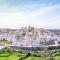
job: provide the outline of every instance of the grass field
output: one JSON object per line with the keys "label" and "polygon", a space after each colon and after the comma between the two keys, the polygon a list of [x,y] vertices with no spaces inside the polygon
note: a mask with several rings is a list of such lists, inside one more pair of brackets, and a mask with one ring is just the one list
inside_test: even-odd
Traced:
{"label": "grass field", "polygon": [[[17,52],[17,51],[12,50],[11,48],[4,48],[4,49],[0,50],[0,60],[19,60],[20,59],[21,60],[22,59],[22,60],[58,60],[59,59],[60,60],[60,50],[56,50],[55,52],[54,50],[49,51],[47,50],[47,51],[44,51],[44,50],[43,51],[38,51],[36,54],[36,55],[29,55],[27,50],[22,49],[22,53],[21,50]],[[36,55],[40,54],[41,56],[40,57],[36,56]],[[47,55],[49,53],[49,56]],[[52,55],[50,56],[50,54]],[[53,56],[53,54],[55,55]],[[44,55],[42,56],[42,55]],[[51,54],[52,53],[52,54]],[[50,56],[50,57],[49,56]]]}
{"label": "grass field", "polygon": [[47,58],[35,57],[29,57],[24,60],[47,60]]}
{"label": "grass field", "polygon": [[0,60],[17,60],[21,57],[17,55],[19,55],[20,54],[15,55],[17,54],[13,54],[7,57],[0,57]]}
{"label": "grass field", "polygon": [[11,45],[13,43],[10,41],[4,40],[0,40],[0,45]]}
{"label": "grass field", "polygon": [[0,50],[0,60],[17,60],[24,54],[22,54],[18,52],[13,51],[6,48],[7,49]]}

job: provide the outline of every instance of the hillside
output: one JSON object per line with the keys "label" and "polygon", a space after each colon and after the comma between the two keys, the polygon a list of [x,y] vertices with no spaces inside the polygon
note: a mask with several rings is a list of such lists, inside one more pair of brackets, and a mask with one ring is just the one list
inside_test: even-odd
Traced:
{"label": "hillside", "polygon": [[60,35],[60,29],[47,29],[51,32],[54,32],[55,34]]}

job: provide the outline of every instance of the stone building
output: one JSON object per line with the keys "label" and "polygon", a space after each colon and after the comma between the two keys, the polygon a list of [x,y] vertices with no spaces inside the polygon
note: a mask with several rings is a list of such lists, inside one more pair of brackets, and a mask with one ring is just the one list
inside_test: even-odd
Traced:
{"label": "stone building", "polygon": [[[0,40],[4,40],[5,39],[9,41],[10,41],[14,42],[11,44],[14,46],[29,47],[40,47],[42,45],[46,45],[55,44],[57,37],[56,35],[50,32],[45,29],[41,28],[36,28],[28,26],[28,27],[23,28],[19,29],[0,29]],[[58,44],[57,42],[56,44]]]}

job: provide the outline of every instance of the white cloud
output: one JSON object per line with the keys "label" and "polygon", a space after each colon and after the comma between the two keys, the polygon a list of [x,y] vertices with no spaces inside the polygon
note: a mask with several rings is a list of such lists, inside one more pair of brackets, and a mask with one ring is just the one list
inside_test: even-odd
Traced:
{"label": "white cloud", "polygon": [[[6,5],[7,7],[6,7],[3,5],[3,7],[2,6],[0,6],[0,9],[2,11],[3,10],[3,12],[0,12],[0,26],[1,28],[19,28],[22,25],[23,27],[24,25],[29,25],[29,24],[34,26],[39,26],[40,25],[41,27],[44,27],[44,28],[54,28],[56,24],[56,28],[57,28],[57,26],[60,26],[60,23],[58,22],[60,20],[60,16],[54,16],[54,14],[53,13],[51,13],[52,10],[60,8],[60,4],[57,5],[46,6],[39,9],[33,11],[28,11],[28,12],[27,11],[20,11],[19,12],[17,11],[18,9],[16,9],[16,7],[15,8],[8,7],[8,5]],[[6,9],[8,9],[8,11],[4,11],[4,9],[6,10]],[[49,14],[52,15],[53,14],[53,16],[49,16]],[[47,16],[45,17],[45,16]],[[58,21],[57,20],[58,19]],[[5,8],[4,7],[5,7]],[[13,11],[12,11],[13,10]],[[15,10],[15,11],[14,10]],[[14,12],[13,12],[14,11]],[[50,13],[51,13],[51,14]],[[54,21],[55,20],[55,21]],[[56,23],[57,22],[57,23]]]}

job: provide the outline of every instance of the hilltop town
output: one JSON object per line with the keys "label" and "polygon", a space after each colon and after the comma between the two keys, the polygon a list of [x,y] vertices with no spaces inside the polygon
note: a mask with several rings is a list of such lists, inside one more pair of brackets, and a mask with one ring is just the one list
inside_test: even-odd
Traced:
{"label": "hilltop town", "polygon": [[[27,27],[23,27],[20,29],[0,29],[0,45],[4,45],[13,46],[28,47],[36,47],[49,46],[56,46],[60,45],[60,36],[57,35],[45,29],[41,28],[36,28],[29,26]],[[12,44],[8,44],[6,43],[7,44],[2,44],[1,41],[4,41],[2,42],[7,41],[11,43]]]}

